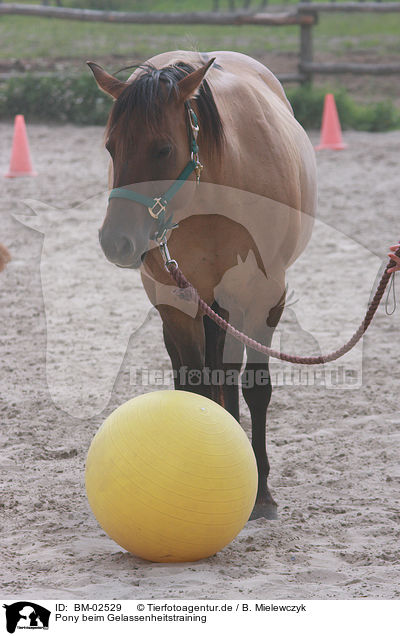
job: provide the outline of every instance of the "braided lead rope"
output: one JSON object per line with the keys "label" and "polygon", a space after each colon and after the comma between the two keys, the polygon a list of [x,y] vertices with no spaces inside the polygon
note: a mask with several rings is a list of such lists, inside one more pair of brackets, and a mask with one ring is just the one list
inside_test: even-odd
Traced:
{"label": "braided lead rope", "polygon": [[[383,296],[388,282],[392,274],[386,271],[397,264],[391,258],[381,278],[380,282],[363,320],[356,332],[353,335],[344,345],[335,351],[326,355],[314,356],[297,356],[280,352],[258,342],[239,331],[215,312],[199,295],[196,289],[187,280],[175,261],[167,260],[166,265],[166,269],[179,288],[184,289],[190,288],[191,295],[194,301],[197,301],[201,310],[221,328],[245,345],[263,354],[285,361],[292,363],[308,365],[321,364],[333,361],[339,358],[353,348],[361,338],[368,328],[374,316]],[[395,254],[400,257],[400,247]]]}

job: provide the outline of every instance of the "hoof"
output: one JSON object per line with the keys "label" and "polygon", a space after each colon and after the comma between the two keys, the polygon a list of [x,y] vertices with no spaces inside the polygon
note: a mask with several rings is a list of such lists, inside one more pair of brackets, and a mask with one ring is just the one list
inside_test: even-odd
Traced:
{"label": "hoof", "polygon": [[277,505],[274,503],[265,503],[259,502],[261,503],[256,503],[250,516],[249,520],[254,520],[260,518],[264,518],[268,520],[278,520]]}

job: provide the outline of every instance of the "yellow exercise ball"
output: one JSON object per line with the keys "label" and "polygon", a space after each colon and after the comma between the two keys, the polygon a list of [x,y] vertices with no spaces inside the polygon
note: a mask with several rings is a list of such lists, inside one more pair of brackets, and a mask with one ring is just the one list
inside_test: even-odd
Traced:
{"label": "yellow exercise ball", "polygon": [[189,392],[172,390],[151,392],[132,399],[117,408],[105,421],[95,436],[89,449],[86,466],[86,491],[91,508],[100,525],[114,541],[133,554],[153,562],[184,562],[197,560],[211,556],[231,542],[243,527],[251,514],[256,497],[258,478],[256,462],[250,442],[235,418],[213,400]]}

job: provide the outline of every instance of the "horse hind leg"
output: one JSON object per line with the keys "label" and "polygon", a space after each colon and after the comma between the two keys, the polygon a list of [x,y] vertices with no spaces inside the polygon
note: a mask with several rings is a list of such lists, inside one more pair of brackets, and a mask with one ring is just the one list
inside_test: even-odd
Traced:
{"label": "horse hind leg", "polygon": [[[247,361],[245,371],[242,377],[242,393],[250,411],[252,426],[252,444],[256,459],[258,471],[258,491],[255,505],[250,519],[255,519],[261,517],[272,520],[277,518],[277,505],[269,491],[268,482],[270,467],[267,453],[266,438],[266,423],[267,411],[272,392],[272,388],[269,370],[269,358],[249,347],[246,347],[247,355]],[[285,292],[278,304],[270,311],[266,322],[250,330],[253,338],[270,346],[274,331],[283,313]]]}
{"label": "horse hind leg", "polygon": [[256,502],[250,519],[255,519],[261,517],[272,520],[277,519],[277,505],[270,492],[267,481],[270,469],[266,446],[266,421],[267,409],[270,401],[272,390],[269,372],[268,359],[251,349],[247,348],[247,362],[242,381],[242,392],[249,409],[252,423],[252,444],[257,463],[258,475],[258,488]]}
{"label": "horse hind leg", "polygon": [[[267,409],[271,398],[272,388],[269,370],[269,358],[249,347],[246,347],[247,355],[247,362],[244,377],[242,377],[242,390],[244,398],[249,408],[252,424],[252,444],[256,459],[258,471],[258,491],[255,505],[250,519],[255,519],[261,517],[272,520],[277,519],[277,505],[271,494],[267,483],[270,469],[266,443],[266,423]],[[253,324],[253,329],[250,330],[253,338],[270,346],[274,331],[280,319],[284,309],[286,293],[284,289],[281,297],[276,306],[271,309],[265,322],[260,324],[256,318]]]}

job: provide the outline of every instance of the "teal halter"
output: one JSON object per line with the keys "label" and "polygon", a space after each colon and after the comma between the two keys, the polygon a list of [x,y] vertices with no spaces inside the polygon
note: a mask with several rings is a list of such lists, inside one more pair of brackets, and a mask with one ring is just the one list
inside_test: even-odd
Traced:
{"label": "teal halter", "polygon": [[157,220],[157,230],[154,237],[160,243],[164,241],[167,231],[178,227],[178,224],[173,223],[173,213],[168,218],[166,207],[171,200],[184,184],[194,170],[196,174],[196,182],[199,183],[200,179],[200,174],[203,167],[199,160],[199,149],[197,143],[197,138],[199,130],[198,120],[196,114],[190,106],[186,105],[189,117],[189,121],[191,130],[191,158],[175,181],[165,193],[158,197],[153,198],[126,188],[122,187],[112,189],[109,196],[109,201],[113,198],[121,198],[137,202],[147,207],[149,213],[153,218]]}

